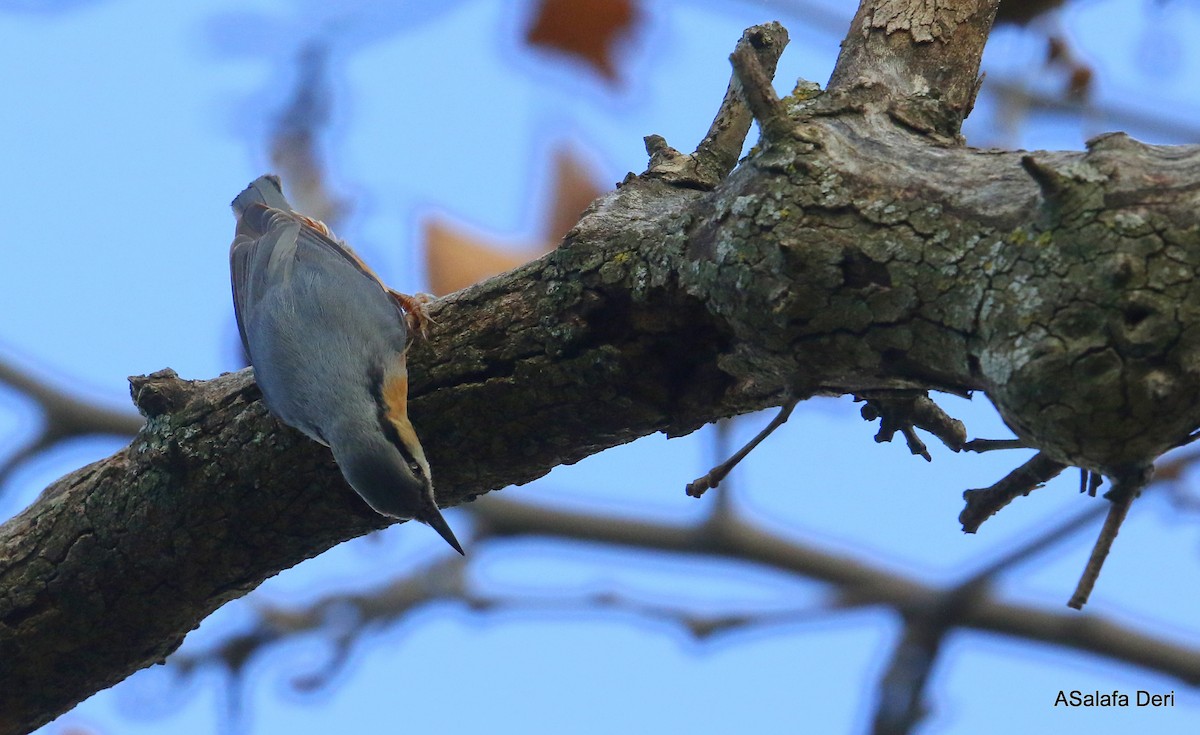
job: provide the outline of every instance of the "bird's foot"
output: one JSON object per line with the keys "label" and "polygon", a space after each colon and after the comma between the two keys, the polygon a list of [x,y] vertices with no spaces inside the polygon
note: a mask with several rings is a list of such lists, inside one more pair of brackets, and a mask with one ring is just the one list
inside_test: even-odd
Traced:
{"label": "bird's foot", "polygon": [[389,289],[391,295],[404,311],[407,324],[410,331],[424,339],[428,338],[429,325],[437,323],[428,315],[427,306],[436,299],[432,294],[424,293],[419,293],[408,295]]}
{"label": "bird's foot", "polygon": [[326,237],[336,241],[336,239],[329,227],[323,222],[299,213],[293,212],[294,215],[305,224],[316,230]]}

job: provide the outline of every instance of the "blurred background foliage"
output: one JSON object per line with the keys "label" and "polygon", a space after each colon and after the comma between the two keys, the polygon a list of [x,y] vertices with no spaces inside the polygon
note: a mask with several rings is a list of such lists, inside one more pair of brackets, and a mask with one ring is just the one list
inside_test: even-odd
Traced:
{"label": "blurred background foliage", "polygon": [[[729,732],[1009,732],[1058,726],[1107,734],[1144,726],[1164,734],[1200,728],[1196,471],[1186,451],[1165,459],[1157,483],[1133,511],[1085,614],[1064,608],[1105,508],[1062,477],[966,537],[956,524],[963,489],[990,485],[1029,456],[1023,451],[961,457],[934,445],[929,466],[898,443],[878,446],[850,400],[809,400],[717,490],[694,500],[682,488],[754,435],[771,417],[745,416],[673,441],[651,436],[449,513],[469,556],[452,557],[436,538],[401,526],[346,544],[279,576],[210,617],[163,666],[141,672],[44,728],[45,733],[319,732],[382,728],[423,732]],[[9,243],[0,292],[0,514],[14,515],[51,479],[122,446],[141,423],[124,395],[123,376],[169,366],[194,379],[242,367],[224,271],[232,224],[225,203],[263,170],[279,172],[297,209],[330,223],[397,289],[447,294],[550,251],[591,200],[646,163],[641,137],[655,132],[683,150],[702,137],[729,81],[727,57],[745,26],[779,19],[792,35],[775,80],[785,94],[796,78],[827,79],[854,8],[833,0],[551,0],[378,3],[268,0],[165,6],[145,0],[0,0],[0,25],[8,103],[0,113],[0,163]],[[1195,90],[1200,77],[1200,10],[1191,0],[1004,1],[985,58],[986,83],[964,133],[974,147],[1080,148],[1089,136],[1115,129],[1154,143],[1197,143]],[[1052,705],[1060,689],[1176,692],[1169,710],[1065,711]],[[985,400],[941,399],[974,436],[1009,436]],[[744,543],[722,546],[703,534],[718,523],[733,524]]]}

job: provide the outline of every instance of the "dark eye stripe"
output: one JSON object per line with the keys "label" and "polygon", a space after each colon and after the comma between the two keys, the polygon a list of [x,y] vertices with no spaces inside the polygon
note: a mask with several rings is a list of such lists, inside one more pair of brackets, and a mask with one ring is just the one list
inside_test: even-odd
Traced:
{"label": "dark eye stripe", "polygon": [[395,446],[410,469],[417,476],[421,478],[424,474],[423,470],[410,451],[404,444],[394,424],[387,417],[387,407],[383,395],[384,370],[376,364],[368,372],[368,388],[375,404],[377,418],[381,431],[391,444]]}

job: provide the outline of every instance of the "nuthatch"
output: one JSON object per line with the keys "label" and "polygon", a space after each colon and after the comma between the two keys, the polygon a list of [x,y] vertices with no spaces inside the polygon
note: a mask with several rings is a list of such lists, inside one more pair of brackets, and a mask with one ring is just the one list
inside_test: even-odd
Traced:
{"label": "nuthatch", "polygon": [[230,256],[235,311],[242,340],[268,409],[280,420],[330,448],[347,482],[378,513],[403,519],[415,519],[430,526],[461,554],[462,549],[435,503],[430,468],[407,413],[407,376],[408,318],[419,316],[411,299],[391,291],[345,244],[335,239],[324,224],[294,212],[283,195],[278,176],[260,176],[231,203],[238,222]]}

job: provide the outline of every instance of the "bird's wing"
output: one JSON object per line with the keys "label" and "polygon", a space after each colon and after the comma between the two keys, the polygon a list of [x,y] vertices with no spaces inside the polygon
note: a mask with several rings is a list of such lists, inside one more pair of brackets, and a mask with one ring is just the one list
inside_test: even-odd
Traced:
{"label": "bird's wing", "polygon": [[235,236],[230,249],[230,263],[235,313],[244,349],[250,354],[245,324],[270,285],[274,283],[285,283],[290,274],[297,250],[297,243],[302,231],[301,224],[288,213],[259,204],[253,204],[245,209],[239,219]]}
{"label": "bird's wing", "polygon": [[375,272],[345,243],[334,238],[327,226],[304,215],[292,212],[288,213],[304,225],[299,234],[300,245],[297,249],[297,258],[303,259],[307,257],[333,256],[349,264],[357,271],[375,283],[387,294],[395,309],[402,328],[408,328],[405,312],[401,304],[391,297],[392,292]]}
{"label": "bird's wing", "polygon": [[293,212],[293,216],[306,225],[303,237],[306,242],[329,254],[336,255],[352,265],[359,271],[379,284],[386,291],[387,287],[373,270],[345,243],[336,239],[325,224],[301,214]]}
{"label": "bird's wing", "polygon": [[307,217],[288,210],[276,209],[254,201],[243,209],[230,252],[235,311],[244,347],[249,351],[244,322],[268,288],[274,285],[286,286],[296,265],[310,264],[323,258],[331,258],[351,266],[354,271],[374,283],[388,295],[401,329],[407,331],[407,324],[402,306],[390,297],[391,292],[377,275],[345,244],[333,238],[327,227]]}

